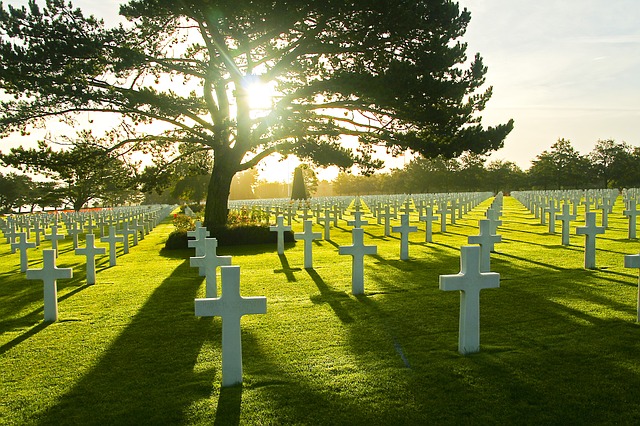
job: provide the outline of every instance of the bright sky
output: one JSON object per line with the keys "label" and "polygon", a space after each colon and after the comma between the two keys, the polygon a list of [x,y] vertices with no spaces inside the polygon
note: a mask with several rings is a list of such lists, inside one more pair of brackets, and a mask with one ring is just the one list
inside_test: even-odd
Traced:
{"label": "bright sky", "polygon": [[[460,5],[471,10],[472,18],[465,39],[469,43],[468,57],[480,52],[488,69],[487,82],[494,87],[494,95],[483,114],[485,125],[505,124],[512,117],[515,121],[515,128],[506,140],[504,147],[490,158],[513,161],[525,169],[529,167],[532,159],[560,138],[570,139],[574,147],[583,153],[590,152],[598,139],[610,139],[640,146],[640,20],[640,0],[548,0],[526,1],[500,0],[459,0]],[[108,25],[116,24],[119,0],[75,0],[74,4],[86,12],[105,19]],[[275,159],[262,164],[261,176],[267,180],[290,181],[297,162],[290,160],[280,163]],[[319,173],[320,178],[331,179],[338,173],[335,169]],[[407,160],[400,158],[387,161],[389,166],[400,167]],[[27,2],[14,0],[4,4],[23,4]]]}

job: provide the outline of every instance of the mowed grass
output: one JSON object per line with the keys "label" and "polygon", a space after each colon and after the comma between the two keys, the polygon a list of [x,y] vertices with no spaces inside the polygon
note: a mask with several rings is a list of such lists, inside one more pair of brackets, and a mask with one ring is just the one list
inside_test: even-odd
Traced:
{"label": "mowed grass", "polygon": [[[331,241],[317,241],[314,246],[314,269],[303,269],[303,243],[287,245],[284,257],[277,254],[275,244],[221,249],[218,254],[233,255],[233,265],[240,265],[242,296],[267,296],[267,314],[244,316],[242,322],[244,385],[221,389],[221,318],[195,318],[192,300],[204,296],[204,280],[188,263],[192,250],[166,252],[161,249],[173,226],[165,221],[111,268],[106,257],[100,258],[96,285],[85,285],[82,258],[73,254],[70,240],[62,245],[58,266],[74,268],[74,279],[59,281],[59,322],[43,324],[42,283],[28,280],[19,271],[19,259],[6,242],[0,243],[0,424],[368,424],[635,424],[640,419],[640,327],[636,322],[638,271],[623,268],[623,256],[640,252],[640,242],[627,240],[627,221],[619,198],[605,235],[597,236],[597,270],[583,269],[583,237],[574,234],[581,221],[572,222],[571,247],[561,246],[560,223],[554,236],[515,199],[504,198],[502,240],[492,257],[492,270],[501,274],[501,288],[481,291],[481,352],[465,356],[457,353],[459,293],[438,290],[438,275],[459,272],[459,248],[478,232],[477,224],[492,200],[483,203],[442,234],[434,223],[433,243],[424,243],[424,223],[410,238],[410,260],[399,261],[399,233],[384,238],[382,229],[369,214],[364,243],[378,245],[378,255],[365,257],[365,296],[351,295],[351,256],[339,256],[337,246],[352,244],[345,220],[331,230]],[[39,267],[41,249],[30,250],[30,267]],[[294,230],[300,232],[303,224],[294,222]]]}

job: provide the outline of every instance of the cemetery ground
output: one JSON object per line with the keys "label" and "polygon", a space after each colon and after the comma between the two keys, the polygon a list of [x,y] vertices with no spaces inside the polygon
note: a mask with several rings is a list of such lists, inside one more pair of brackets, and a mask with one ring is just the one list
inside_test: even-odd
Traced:
{"label": "cemetery ground", "polygon": [[[399,234],[383,237],[383,229],[368,213],[364,244],[378,246],[378,255],[365,257],[365,295],[351,295],[351,257],[338,255],[338,246],[352,244],[346,220],[331,230],[331,241],[314,241],[314,269],[303,269],[303,243],[286,245],[284,255],[277,255],[276,244],[222,248],[217,253],[232,256],[232,264],[240,266],[240,294],[267,297],[267,315],[248,315],[242,318],[244,385],[221,388],[221,319],[194,317],[194,298],[204,297],[204,279],[188,264],[194,250],[165,251],[162,246],[173,228],[168,218],[111,268],[106,255],[98,258],[96,285],[86,286],[82,258],[74,255],[70,239],[61,243],[58,267],[74,267],[74,279],[58,281],[59,322],[43,323],[42,281],[28,281],[19,268],[19,254],[11,254],[9,244],[0,242],[0,424],[9,424],[505,424],[636,424],[640,419],[640,327],[636,321],[638,270],[623,268],[625,254],[638,254],[640,242],[627,239],[627,220],[622,215],[622,200],[618,197],[606,234],[597,236],[596,270],[583,269],[584,237],[575,235],[575,227],[583,225],[583,213],[572,225],[571,246],[562,246],[560,233],[553,235],[516,200],[505,196],[499,243],[491,259],[492,271],[501,274],[500,288],[481,291],[480,353],[464,356],[457,353],[459,293],[438,290],[438,275],[460,272],[460,248],[477,229],[491,200],[485,201],[443,233],[434,225],[433,243],[424,243],[424,222],[410,237],[409,260],[399,260]],[[30,267],[41,267],[41,248],[30,250]],[[294,231],[301,232],[302,222],[293,222]]]}

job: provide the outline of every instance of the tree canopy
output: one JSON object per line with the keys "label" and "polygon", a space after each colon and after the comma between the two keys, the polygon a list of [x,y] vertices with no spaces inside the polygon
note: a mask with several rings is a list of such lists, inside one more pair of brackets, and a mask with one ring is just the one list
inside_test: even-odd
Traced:
{"label": "tree canopy", "polygon": [[[130,23],[111,29],[62,0],[47,0],[45,8],[30,0],[28,7],[1,9],[0,18],[0,88],[9,98],[0,104],[0,129],[5,135],[15,131],[24,132],[54,116],[70,121],[81,111],[116,113],[123,117],[122,142],[156,154],[156,175],[177,155],[204,150],[214,153],[204,223],[211,228],[225,223],[230,184],[235,173],[249,169],[273,153],[292,154],[318,165],[359,166],[367,174],[382,164],[372,158],[373,147],[384,147],[393,155],[408,149],[428,157],[454,157],[465,151],[481,153],[500,148],[514,122],[485,128],[480,115],[491,95],[492,87],[483,87],[487,70],[479,54],[469,59],[462,41],[471,14],[453,1],[363,0],[348,2],[341,0],[289,0],[179,1],[133,0],[119,9]],[[253,85],[270,83],[276,92],[268,111],[253,111],[250,100]],[[358,137],[358,149],[348,149],[340,142],[343,136]]]}
{"label": "tree canopy", "polygon": [[[116,194],[130,189],[134,180],[134,170],[111,151],[100,145],[90,132],[80,132],[79,139],[73,141],[68,148],[55,150],[45,141],[40,141],[37,148],[26,149],[22,147],[12,148],[8,154],[0,154],[0,161],[6,165],[14,167],[26,172],[37,173],[55,181],[55,200],[62,198],[71,204],[76,211],[81,209],[85,204],[94,199],[99,198],[106,200],[112,199]],[[35,199],[43,197],[50,201],[54,194],[51,190],[50,185],[43,185],[31,195]]]}

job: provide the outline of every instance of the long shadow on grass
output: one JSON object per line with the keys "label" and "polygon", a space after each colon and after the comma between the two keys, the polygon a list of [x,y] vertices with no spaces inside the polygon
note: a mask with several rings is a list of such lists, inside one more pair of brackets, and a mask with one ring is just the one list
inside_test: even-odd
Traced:
{"label": "long shadow on grass", "polygon": [[287,258],[285,254],[278,254],[282,267],[281,269],[274,270],[274,273],[284,273],[286,277],[288,282],[296,282],[297,280],[293,272],[297,272],[301,271],[301,268],[291,268]]}
{"label": "long shadow on grass", "polygon": [[349,314],[348,310],[344,308],[343,303],[350,301],[349,296],[342,291],[331,290],[326,283],[314,269],[305,269],[320,291],[320,296],[312,296],[311,300],[314,304],[327,303],[335,313],[338,318],[345,324],[353,322],[353,318]]}
{"label": "long shadow on grass", "polygon": [[127,326],[104,353],[98,364],[79,381],[72,390],[61,398],[58,404],[40,416],[40,424],[183,424],[186,410],[193,402],[210,396],[215,373],[211,369],[200,373],[193,372],[203,342],[207,337],[219,333],[219,322],[213,322],[209,319],[194,320],[193,302],[201,282],[192,278],[189,262],[185,260],[157,288]]}

